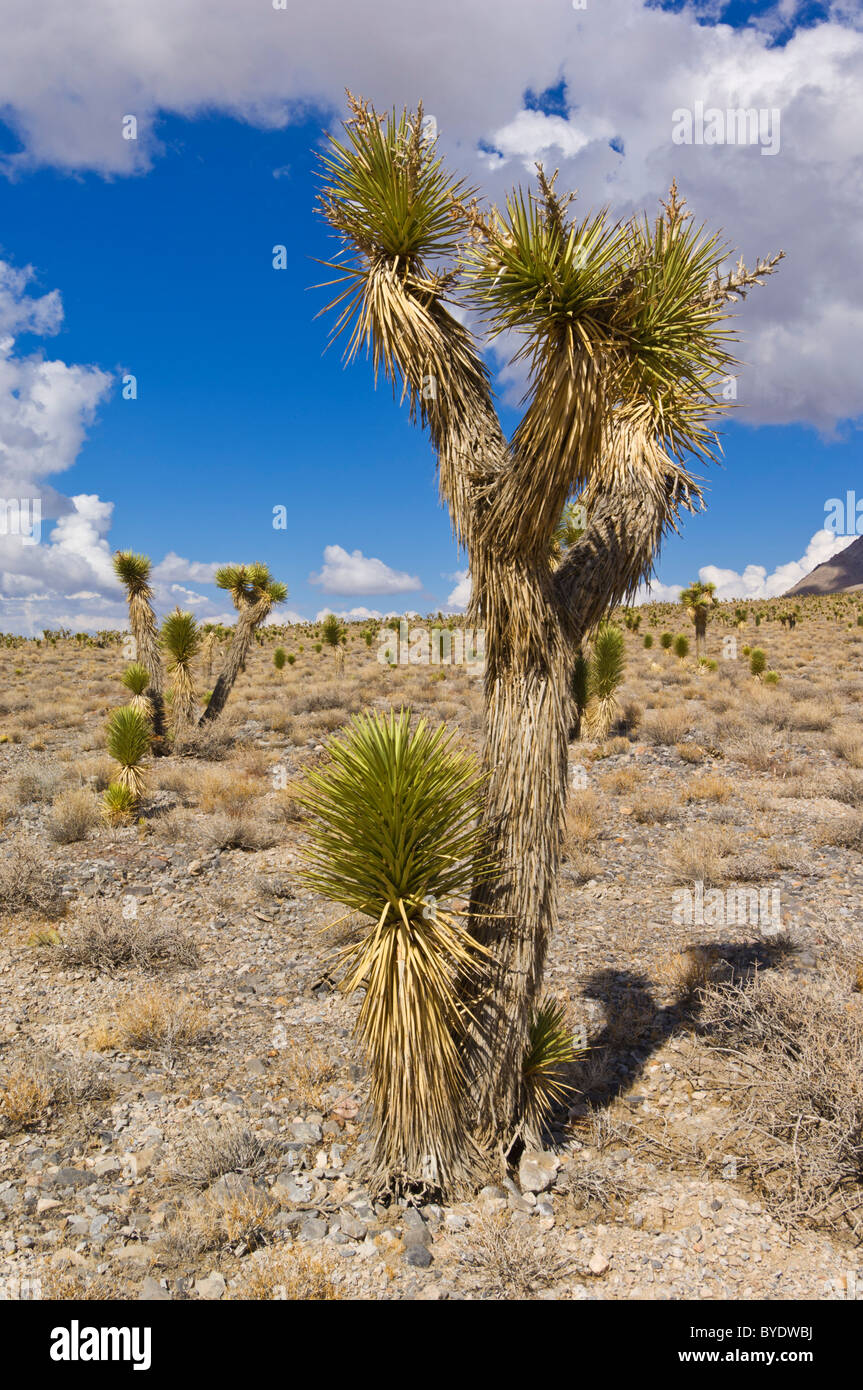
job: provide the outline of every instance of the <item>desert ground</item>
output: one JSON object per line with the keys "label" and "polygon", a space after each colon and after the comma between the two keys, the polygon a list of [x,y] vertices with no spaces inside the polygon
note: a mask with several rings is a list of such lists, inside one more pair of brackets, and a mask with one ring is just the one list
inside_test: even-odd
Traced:
{"label": "desert ground", "polygon": [[[133,825],[108,825],[99,800],[113,773],[104,743],[107,714],[126,699],[120,639],[7,640],[0,650],[0,1280],[9,1297],[120,1299],[843,1299],[863,1291],[863,1067],[863,861],[863,629],[857,596],[802,600],[797,626],[781,625],[778,605],[722,605],[707,628],[706,664],[697,663],[692,625],[680,606],[644,606],[627,638],[620,720],[603,743],[571,743],[572,787],[560,877],[560,919],[546,967],[549,992],[565,1004],[582,1051],[541,1150],[464,1202],[415,1208],[376,1201],[362,1183],[364,1067],[352,1041],[358,998],[341,993],[332,955],[353,925],[304,886],[297,868],[305,821],[292,789],[355,711],[410,705],[417,715],[448,722],[479,753],[483,737],[482,675],[470,667],[383,666],[352,624],[341,668],[310,627],[263,630],[222,718],[183,755],[148,759],[141,815]],[[762,648],[778,681],[751,674],[748,647]],[[691,639],[685,658],[659,645],[663,631]],[[277,643],[296,659],[279,672],[272,661]]]}

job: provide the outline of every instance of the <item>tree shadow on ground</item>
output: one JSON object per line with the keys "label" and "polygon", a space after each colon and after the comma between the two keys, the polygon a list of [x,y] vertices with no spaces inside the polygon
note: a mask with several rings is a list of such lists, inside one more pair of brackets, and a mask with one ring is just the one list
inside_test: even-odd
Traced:
{"label": "tree shadow on ground", "polygon": [[586,1052],[572,1065],[565,1079],[576,1094],[567,1114],[570,1120],[599,1109],[607,1109],[617,1097],[629,1092],[643,1072],[648,1061],[671,1037],[692,1032],[699,1020],[703,986],[733,981],[743,985],[760,971],[777,967],[797,949],[784,934],[769,941],[711,942],[685,948],[679,955],[693,963],[689,981],[685,978],[672,1004],[657,1004],[649,978],[642,973],[602,970],[589,977],[582,991],[583,997],[601,1003],[606,1021],[600,1032],[589,1040]]}

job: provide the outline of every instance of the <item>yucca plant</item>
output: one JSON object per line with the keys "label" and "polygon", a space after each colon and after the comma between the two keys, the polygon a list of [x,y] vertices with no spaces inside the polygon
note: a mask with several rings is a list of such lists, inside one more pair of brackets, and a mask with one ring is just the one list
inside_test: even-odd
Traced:
{"label": "yucca plant", "polygon": [[749,657],[750,673],[757,678],[762,677],[767,669],[767,656],[763,649],[759,648],[753,648]]}
{"label": "yucca plant", "polygon": [[660,645],[663,650],[668,651],[672,648],[674,641],[674,637],[672,633],[666,631],[661,634],[660,639]]}
{"label": "yucca plant", "polygon": [[150,676],[148,670],[140,663],[136,662],[129,665],[121,676],[121,681],[132,697],[128,704],[148,719],[152,719],[152,704],[144,693],[150,682]]}
{"label": "yucca plant", "polygon": [[375,1182],[396,1189],[449,1190],[465,1176],[470,1147],[465,1126],[463,1052],[470,999],[475,995],[486,953],[468,932],[466,914],[456,905],[483,864],[482,835],[478,822],[484,775],[443,726],[433,729],[422,719],[412,731],[410,710],[355,716],[345,733],[328,741],[329,765],[309,771],[295,798],[311,815],[303,876],[309,887],[367,919],[359,938],[338,952],[344,969],[343,989],[365,989],[357,1026],[369,1063],[374,1141],[370,1159]]}
{"label": "yucca plant", "polygon": [[616,693],[623,680],[625,667],[625,642],[622,630],[612,623],[604,622],[599,627],[595,636],[589,662],[588,689],[588,701],[586,713],[586,723],[590,737],[597,741],[603,741],[620,714],[620,704]]}
{"label": "yucca plant", "polygon": [[128,824],[132,821],[138,804],[135,796],[129,787],[118,782],[111,782],[103,794],[103,812],[106,820],[112,825]]}
{"label": "yucca plant", "polygon": [[689,655],[689,640],[682,634],[675,637],[673,645],[673,650],[678,659],[682,661]]}
{"label": "yucca plant", "polygon": [[284,601],[288,592],[285,585],[273,579],[266,565],[256,563],[248,566],[226,566],[219,569],[215,577],[216,585],[230,593],[238,616],[232,639],[223,666],[199,723],[211,721],[220,716],[240,672],[243,668],[257,628],[266,618],[274,606]]}
{"label": "yucca plant", "polygon": [[129,792],[136,805],[139,801],[146,783],[142,763],[151,747],[152,731],[148,722],[140,712],[127,705],[114,710],[109,719],[107,734],[107,751],[121,765],[116,783]]}
{"label": "yucca plant", "polygon": [[345,629],[335,614],[330,613],[325,616],[321,625],[320,634],[323,644],[333,648],[337,671],[342,671],[344,664],[344,654],[343,643],[345,635]]}
{"label": "yucca plant", "polygon": [[212,675],[213,660],[219,645],[219,634],[214,626],[206,624],[203,629],[203,635],[201,649],[202,672],[204,684],[208,685]]}
{"label": "yucca plant", "polygon": [[172,679],[171,714],[175,738],[193,721],[196,701],[192,664],[200,649],[201,637],[197,622],[193,614],[177,608],[164,619],[161,634],[161,643],[167,655],[167,670]]}
{"label": "yucca plant", "polygon": [[576,739],[581,737],[582,729],[589,698],[589,677],[590,667],[588,657],[579,649],[573,661],[570,682],[570,691],[572,704],[573,720],[570,737]]}
{"label": "yucca plant", "polygon": [[701,656],[705,645],[707,625],[713,608],[718,604],[715,595],[716,585],[711,582],[695,581],[681,592],[679,601],[683,604],[695,627],[696,641],[696,654]]}
{"label": "yucca plant", "polygon": [[113,558],[114,571],[126,588],[131,632],[135,643],[135,660],[149,673],[149,683],[145,693],[151,707],[151,713],[156,752],[164,735],[164,674],[159,647],[157,625],[153,607],[149,557],[129,551],[117,551]]}
{"label": "yucca plant", "polygon": [[583,1050],[576,1047],[571,1030],[567,1023],[565,1005],[548,995],[539,1004],[532,1015],[528,1046],[524,1058],[523,1069],[526,1099],[526,1114],[528,1126],[536,1136],[540,1135],[554,1108],[562,1104],[575,1089],[566,1079],[566,1074]]}
{"label": "yucca plant", "polygon": [[285,651],[282,647],[277,647],[273,654],[273,665],[277,671],[283,670],[287,660],[287,655]]}
{"label": "yucca plant", "polygon": [[[478,1131],[504,1146],[518,1129],[524,1096],[522,1063],[556,909],[558,854],[565,804],[572,658],[589,633],[650,575],[662,537],[701,498],[686,463],[715,457],[714,421],[726,405],[719,386],[732,367],[726,305],[773,271],[779,257],[721,275],[728,248],[691,221],[674,187],[658,216],[615,223],[603,214],[572,218],[571,202],[539,168],[536,190],[514,192],[503,207],[481,210],[472,190],[450,176],[418,110],[384,117],[349,94],[350,115],[341,138],[331,137],[322,156],[321,209],[340,241],[332,266],[334,334],[346,334],[348,360],[367,347],[376,376],[383,373],[430,436],[439,461],[438,478],[458,541],[467,551],[473,587],[468,621],[484,629],[488,788],[482,814],[497,873],[473,891],[474,933],[494,954],[495,965],[469,1052]],[[493,403],[487,367],[465,319],[471,309],[487,335],[515,342],[529,377],[524,417],[511,439],[504,432]],[[567,500],[582,505],[588,526],[555,569],[551,562],[553,535]]]}

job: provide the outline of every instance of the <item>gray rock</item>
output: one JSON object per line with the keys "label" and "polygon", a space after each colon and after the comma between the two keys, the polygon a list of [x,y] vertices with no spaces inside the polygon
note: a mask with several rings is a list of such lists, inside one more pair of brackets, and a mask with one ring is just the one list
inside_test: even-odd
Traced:
{"label": "gray rock", "polygon": [[143,1280],[138,1297],[140,1301],[171,1301],[172,1296],[167,1290],[162,1287],[156,1279],[149,1276]]}
{"label": "gray rock", "polygon": [[196,1280],[194,1288],[200,1298],[210,1301],[222,1299],[226,1290],[226,1281],[220,1272],[211,1270],[211,1273],[203,1279]]}
{"label": "gray rock", "polygon": [[320,1143],[322,1139],[322,1127],[318,1124],[296,1121],[291,1124],[290,1129],[294,1141],[303,1145],[316,1143]]}
{"label": "gray rock", "polygon": [[419,1268],[428,1268],[432,1263],[433,1258],[431,1253],[425,1245],[417,1243],[407,1246],[403,1258],[403,1262],[408,1265]]}
{"label": "gray rock", "polygon": [[367,1225],[350,1211],[342,1209],[339,1218],[340,1230],[351,1239],[360,1240],[364,1239],[367,1231]]}
{"label": "gray rock", "polygon": [[555,1154],[545,1151],[536,1151],[526,1150],[521,1158],[519,1166],[519,1180],[522,1191],[538,1193],[546,1191],[554,1182],[561,1163]]}
{"label": "gray rock", "polygon": [[98,1180],[95,1173],[71,1167],[61,1167],[56,1174],[47,1176],[45,1181],[54,1186],[80,1188],[94,1183]]}

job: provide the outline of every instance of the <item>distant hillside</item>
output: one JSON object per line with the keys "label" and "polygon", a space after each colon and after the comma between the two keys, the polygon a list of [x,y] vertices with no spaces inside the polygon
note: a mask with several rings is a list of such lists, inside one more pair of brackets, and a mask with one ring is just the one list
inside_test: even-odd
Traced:
{"label": "distant hillside", "polygon": [[821,564],[787,591],[786,596],[800,596],[814,594],[826,594],[863,588],[863,536],[860,536],[833,558]]}

